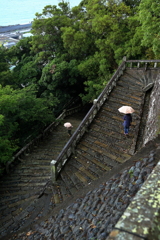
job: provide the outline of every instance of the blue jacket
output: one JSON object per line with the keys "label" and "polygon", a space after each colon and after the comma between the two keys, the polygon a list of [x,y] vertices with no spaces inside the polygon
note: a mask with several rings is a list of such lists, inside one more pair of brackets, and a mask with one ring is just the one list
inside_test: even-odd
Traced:
{"label": "blue jacket", "polygon": [[130,126],[132,121],[132,117],[131,114],[125,114],[123,118],[124,120],[123,126],[127,128],[129,128],[129,126]]}

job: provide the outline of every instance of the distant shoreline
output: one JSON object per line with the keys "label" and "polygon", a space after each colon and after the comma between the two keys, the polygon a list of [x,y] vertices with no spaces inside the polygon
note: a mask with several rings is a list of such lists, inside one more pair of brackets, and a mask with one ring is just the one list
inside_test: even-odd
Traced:
{"label": "distant shoreline", "polygon": [[20,24],[12,25],[4,26],[0,26],[0,33],[13,32],[11,31],[21,30],[27,28],[31,28],[32,24],[33,23],[28,23],[26,24]]}

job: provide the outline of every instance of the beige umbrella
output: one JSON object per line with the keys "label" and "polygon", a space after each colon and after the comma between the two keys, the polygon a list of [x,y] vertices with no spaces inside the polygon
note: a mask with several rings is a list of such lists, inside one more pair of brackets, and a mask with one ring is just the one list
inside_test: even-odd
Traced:
{"label": "beige umbrella", "polygon": [[135,110],[130,106],[123,106],[119,108],[118,111],[125,114],[129,114],[134,112]]}
{"label": "beige umbrella", "polygon": [[67,121],[64,125],[64,127],[69,128],[67,127],[72,127],[72,124],[68,122]]}

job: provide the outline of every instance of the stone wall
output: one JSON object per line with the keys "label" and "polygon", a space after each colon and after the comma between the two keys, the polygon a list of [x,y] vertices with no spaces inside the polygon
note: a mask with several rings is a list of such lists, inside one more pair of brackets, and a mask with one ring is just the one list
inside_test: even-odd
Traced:
{"label": "stone wall", "polygon": [[149,141],[156,137],[158,133],[159,131],[160,133],[160,73],[155,80],[155,82],[152,91],[150,99],[149,108],[149,110],[146,125],[143,141],[143,145],[144,145]]}

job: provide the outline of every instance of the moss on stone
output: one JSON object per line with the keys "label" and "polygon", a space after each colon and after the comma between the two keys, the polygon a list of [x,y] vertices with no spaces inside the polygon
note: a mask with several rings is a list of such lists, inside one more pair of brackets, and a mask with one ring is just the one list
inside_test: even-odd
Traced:
{"label": "moss on stone", "polygon": [[158,240],[160,239],[160,211],[159,209],[158,216],[156,216],[153,223],[153,226],[150,230],[149,228],[149,233],[147,239]]}

